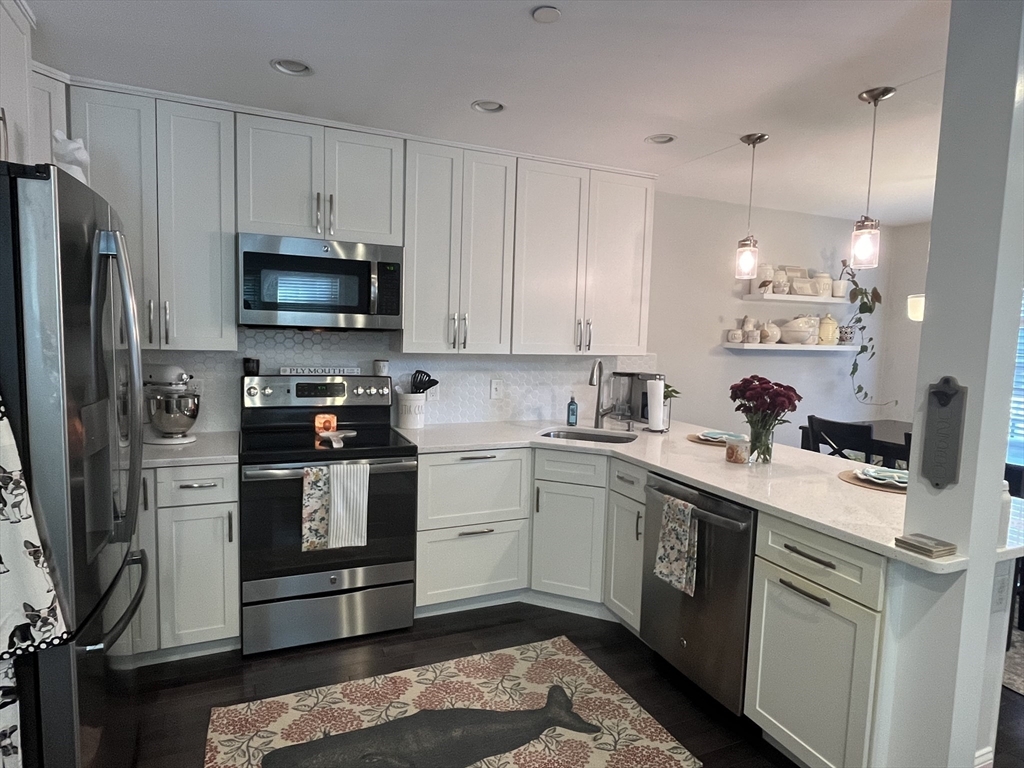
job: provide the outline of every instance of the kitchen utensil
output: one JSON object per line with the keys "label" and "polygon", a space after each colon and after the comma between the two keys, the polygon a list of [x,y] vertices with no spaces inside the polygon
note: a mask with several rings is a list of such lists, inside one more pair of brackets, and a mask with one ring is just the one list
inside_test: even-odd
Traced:
{"label": "kitchen utensil", "polygon": [[412,394],[419,394],[424,392],[428,382],[432,380],[430,374],[422,370],[416,370],[411,377],[411,384]]}
{"label": "kitchen utensil", "polygon": [[438,380],[431,378],[430,377],[424,385],[421,391],[425,393],[431,389],[439,384]]}

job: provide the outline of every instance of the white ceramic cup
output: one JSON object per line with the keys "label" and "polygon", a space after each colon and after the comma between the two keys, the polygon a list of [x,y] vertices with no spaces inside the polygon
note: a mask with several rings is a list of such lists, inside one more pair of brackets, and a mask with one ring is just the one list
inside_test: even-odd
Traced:
{"label": "white ceramic cup", "polygon": [[390,364],[388,360],[378,359],[373,361],[373,371],[375,376],[388,376],[389,372]]}
{"label": "white ceramic cup", "polygon": [[420,429],[424,427],[425,404],[426,396],[425,392],[415,394],[398,394],[398,427],[406,429]]}

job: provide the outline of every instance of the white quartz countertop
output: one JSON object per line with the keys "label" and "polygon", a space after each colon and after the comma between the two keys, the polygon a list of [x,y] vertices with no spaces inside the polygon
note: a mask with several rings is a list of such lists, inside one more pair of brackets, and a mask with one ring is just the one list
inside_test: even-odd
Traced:
{"label": "white quartz countertop", "polygon": [[174,446],[150,444],[144,444],[143,457],[143,469],[162,467],[213,464],[227,464],[238,463],[239,441],[238,431],[194,433],[197,438],[195,442]]}
{"label": "white quartz countertop", "polygon": [[[818,531],[882,555],[934,573],[949,573],[967,569],[968,557],[960,555],[932,560],[895,547],[894,538],[904,532],[905,496],[855,486],[838,479],[842,470],[858,468],[858,463],[782,445],[775,446],[771,468],[755,468],[725,462],[723,447],[697,444],[686,440],[687,434],[702,432],[706,427],[674,421],[670,433],[657,434],[640,431],[634,443],[610,444],[540,437],[540,432],[565,426],[552,422],[478,422],[427,426],[418,430],[400,430],[423,454],[522,447],[544,448],[610,455],[673,479]],[[996,555],[1000,561],[1023,555],[1024,547],[1001,547]]]}

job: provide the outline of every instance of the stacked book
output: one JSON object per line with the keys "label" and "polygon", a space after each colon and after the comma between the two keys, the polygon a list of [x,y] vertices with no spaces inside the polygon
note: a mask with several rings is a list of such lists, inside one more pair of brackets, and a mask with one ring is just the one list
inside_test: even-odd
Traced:
{"label": "stacked book", "polygon": [[932,559],[950,556],[956,554],[957,548],[955,544],[919,533],[897,536],[895,540],[895,546]]}

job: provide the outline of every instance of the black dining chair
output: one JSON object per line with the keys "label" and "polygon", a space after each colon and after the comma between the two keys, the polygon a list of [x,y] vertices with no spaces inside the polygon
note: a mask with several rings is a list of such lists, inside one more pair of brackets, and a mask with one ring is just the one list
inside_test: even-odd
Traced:
{"label": "black dining chair", "polygon": [[851,460],[862,460],[850,454],[855,453],[863,454],[864,463],[872,463],[872,429],[870,425],[834,421],[823,419],[812,415],[807,417],[811,449],[821,453],[821,446],[828,448],[828,455],[837,456]]}
{"label": "black dining chair", "polygon": [[[1016,623],[1019,630],[1024,631],[1024,557],[1016,559],[1011,589],[1010,629],[1007,640],[1007,650],[1009,650],[1012,640],[1012,630],[1014,623],[1014,603],[1016,603],[1017,619]],[[1024,467],[1007,463],[1005,467],[1004,478],[1009,485],[1009,492],[1011,496],[1018,498],[1024,498]]]}

